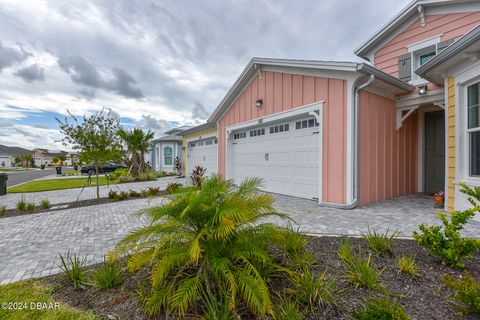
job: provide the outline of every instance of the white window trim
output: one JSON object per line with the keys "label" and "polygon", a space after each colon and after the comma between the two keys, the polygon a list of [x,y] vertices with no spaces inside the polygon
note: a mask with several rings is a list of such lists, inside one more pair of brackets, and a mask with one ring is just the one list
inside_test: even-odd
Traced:
{"label": "white window trim", "polygon": [[470,176],[470,161],[469,138],[469,130],[467,125],[468,117],[468,113],[466,107],[468,90],[467,87],[480,81],[480,64],[476,64],[466,72],[456,75],[455,99],[456,109],[455,111],[457,116],[456,123],[457,128],[456,133],[457,150],[456,151],[456,162],[457,172],[455,182],[456,183],[464,181],[468,184],[473,185],[480,186],[480,177]]}
{"label": "white window trim", "polygon": [[[173,146],[169,145],[167,145],[162,148],[163,162],[163,166],[167,167],[171,167],[173,166],[174,154],[174,150]],[[170,165],[166,164],[166,159],[165,152],[166,148],[170,148],[171,150],[171,155],[172,163]]]}
{"label": "white window trim", "polygon": [[418,85],[426,84],[429,82],[422,78],[415,73],[415,70],[420,67],[420,61],[419,63],[420,56],[427,53],[417,53],[420,51],[431,46],[435,46],[435,54],[438,51],[437,44],[441,42],[441,36],[444,34],[440,34],[435,36],[407,46],[409,52],[411,56],[411,79],[409,82],[410,84],[415,86]]}

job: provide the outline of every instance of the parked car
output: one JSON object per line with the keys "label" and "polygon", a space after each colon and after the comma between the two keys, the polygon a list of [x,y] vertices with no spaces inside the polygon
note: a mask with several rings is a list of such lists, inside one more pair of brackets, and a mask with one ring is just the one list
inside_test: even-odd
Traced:
{"label": "parked car", "polygon": [[[123,164],[120,164],[112,162],[108,162],[103,164],[99,165],[99,173],[107,173],[115,171],[116,169],[125,168],[127,167]],[[94,165],[85,165],[87,166],[82,166],[80,171],[82,175],[83,174],[94,175],[96,174],[96,169]]]}

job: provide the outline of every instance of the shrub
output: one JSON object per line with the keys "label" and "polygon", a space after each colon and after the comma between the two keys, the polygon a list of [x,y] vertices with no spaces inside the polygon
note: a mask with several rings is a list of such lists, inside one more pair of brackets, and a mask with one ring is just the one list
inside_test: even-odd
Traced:
{"label": "shrub", "polygon": [[446,213],[439,212],[436,214],[441,218],[443,226],[433,226],[421,224],[419,228],[422,233],[414,232],[413,237],[418,244],[424,247],[433,255],[442,258],[445,263],[454,267],[464,268],[464,264],[461,262],[463,258],[471,258],[473,253],[480,247],[480,240],[466,238],[462,238],[460,232],[468,221],[474,217],[475,213],[479,211],[480,207],[476,201],[480,201],[480,187],[470,188],[465,183],[461,183],[461,192],[465,193],[473,207],[464,211],[455,211],[450,214],[450,221]]}
{"label": "shrub", "polygon": [[166,191],[170,194],[174,193],[178,191],[181,186],[182,188],[182,184],[176,183],[169,183],[167,186]]}
{"label": "shrub", "polygon": [[128,199],[129,195],[129,193],[125,191],[120,191],[122,192],[119,192],[117,196],[117,200],[124,200]]}
{"label": "shrub", "polygon": [[203,292],[207,291],[214,295],[216,302],[225,299],[225,303],[234,315],[244,308],[261,318],[274,314],[270,292],[267,284],[265,270],[274,270],[278,276],[284,276],[292,271],[278,264],[277,257],[285,254],[282,249],[285,235],[289,230],[274,223],[265,223],[264,219],[273,216],[284,218],[288,216],[276,212],[273,207],[274,197],[260,192],[261,179],[247,179],[237,188],[231,180],[225,181],[219,176],[214,176],[203,184],[202,189],[192,188],[167,196],[168,201],[162,206],[149,209],[145,212],[151,218],[151,223],[125,237],[116,248],[116,254],[132,253],[127,264],[131,271],[137,270],[145,266],[151,267],[151,288],[142,293],[142,303],[147,314],[153,315],[165,310],[181,317],[192,307],[197,307]]}
{"label": "shrub", "polygon": [[155,196],[159,194],[160,192],[160,188],[158,187],[148,187],[147,192],[148,195],[151,196]]}
{"label": "shrub", "polygon": [[35,211],[36,207],[34,203],[29,202],[29,203],[26,204],[26,206],[25,210],[28,211]]}
{"label": "shrub", "polygon": [[129,175],[122,176],[118,178],[118,181],[121,183],[127,183],[136,181],[136,180],[131,174],[127,174]]}
{"label": "shrub", "polygon": [[139,174],[139,180],[142,181],[153,181],[157,179],[157,175],[154,171],[150,170],[145,170]]}
{"label": "shrub", "polygon": [[129,170],[125,168],[119,168],[109,174],[108,176],[110,180],[118,180],[122,177],[125,177],[129,175]]}
{"label": "shrub", "polygon": [[358,310],[353,313],[353,317],[360,320],[388,319],[395,320],[406,320],[410,319],[402,307],[395,301],[392,303],[389,298],[385,297],[381,298],[372,298],[367,305],[364,310]]}
{"label": "shrub", "polygon": [[204,306],[203,315],[202,319],[209,320],[230,320],[235,319],[231,309],[228,306],[223,298],[219,300],[213,294],[203,293],[202,296],[202,301]]}
{"label": "shrub", "polygon": [[347,270],[345,276],[351,282],[356,286],[354,287],[363,286],[370,289],[378,290],[383,288],[383,284],[379,282],[379,278],[383,270],[379,271],[373,267],[370,266],[371,262],[371,254],[365,259],[360,251],[355,256],[352,252],[352,248],[350,242],[346,241],[343,241],[338,252],[340,259],[344,264]]}
{"label": "shrub", "polygon": [[294,299],[286,297],[282,297],[275,303],[274,310],[274,319],[291,320],[301,320],[305,319],[305,311],[300,311],[298,304]]}
{"label": "shrub", "polygon": [[103,289],[113,288],[121,284],[123,276],[122,275],[122,269],[118,261],[114,260],[109,260],[104,257],[104,262],[102,266],[97,270],[94,276],[95,282],[96,287]]}
{"label": "shrub", "polygon": [[68,251],[66,257],[63,257],[60,253],[60,258],[61,262],[60,267],[65,274],[67,278],[75,288],[81,287],[85,280],[85,274],[83,270],[86,260],[85,256],[82,260],[75,254],[71,255]]}
{"label": "shrub", "polygon": [[415,278],[419,276],[419,268],[415,263],[415,256],[411,255],[407,256],[403,255],[397,259],[397,265],[401,273],[405,273],[409,274],[413,277]]}
{"label": "shrub", "polygon": [[4,216],[6,213],[6,206],[0,206],[0,216]]}
{"label": "shrub", "polygon": [[27,206],[27,202],[22,198],[23,199],[18,200],[16,204],[16,208],[21,211],[25,211]]}
{"label": "shrub", "polygon": [[314,313],[316,307],[327,308],[336,306],[336,298],[337,290],[336,285],[337,281],[336,278],[328,274],[326,270],[317,276],[315,274],[310,268],[306,268],[301,272],[293,276],[293,282],[294,288],[293,292],[295,297],[307,307],[310,309],[310,312]]}
{"label": "shrub", "polygon": [[113,200],[117,199],[118,195],[118,192],[114,190],[110,189],[108,193],[108,198]]}
{"label": "shrub", "polygon": [[137,192],[133,190],[130,190],[128,193],[129,197],[136,198],[140,197],[143,195],[139,192]]}
{"label": "shrub", "polygon": [[454,277],[448,276],[443,279],[443,283],[455,291],[453,298],[458,304],[456,305],[457,309],[463,313],[473,314],[480,315],[480,283],[477,281],[470,275],[467,272],[461,279],[457,281]]}
{"label": "shrub", "polygon": [[47,199],[42,199],[40,202],[40,207],[44,209],[46,209],[50,208],[50,201]]}
{"label": "shrub", "polygon": [[369,227],[366,235],[362,233],[362,237],[366,240],[370,248],[378,254],[378,255],[387,253],[391,253],[394,243],[394,239],[398,236],[399,232],[397,230],[390,235],[388,234],[389,230],[387,229],[385,233],[378,233],[374,230],[370,230]]}
{"label": "shrub", "polygon": [[201,188],[202,186],[202,184],[205,178],[204,176],[205,176],[207,169],[197,165],[192,172],[191,177],[191,182],[193,187]]}

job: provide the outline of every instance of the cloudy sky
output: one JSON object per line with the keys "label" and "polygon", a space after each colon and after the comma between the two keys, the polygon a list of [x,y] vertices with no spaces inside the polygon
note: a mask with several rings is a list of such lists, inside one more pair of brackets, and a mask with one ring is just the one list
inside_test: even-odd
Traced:
{"label": "cloudy sky", "polygon": [[252,57],[263,57],[353,61],[358,60],[352,53],[358,46],[410,1],[406,0],[213,0],[207,1],[165,0],[159,1],[137,0],[73,1],[59,0],[39,1],[0,0],[0,144],[30,148],[41,147],[56,149],[62,147],[58,141],[61,137],[55,119],[66,114],[67,109],[76,115],[88,114],[107,106],[118,113],[124,125],[153,129],[159,135],[171,127],[186,124],[198,124],[205,120]]}

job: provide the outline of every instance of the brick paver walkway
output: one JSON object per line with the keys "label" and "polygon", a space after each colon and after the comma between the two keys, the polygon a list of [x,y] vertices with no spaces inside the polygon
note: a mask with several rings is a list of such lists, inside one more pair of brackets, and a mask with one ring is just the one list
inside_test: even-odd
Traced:
{"label": "brick paver walkway", "polygon": [[[163,202],[162,197],[153,199],[140,199],[66,210],[0,219],[0,284],[8,283],[23,279],[50,275],[60,272],[58,254],[64,254],[69,250],[81,256],[87,256],[88,263],[101,262],[104,254],[112,249],[119,240],[127,234],[146,222],[131,213]],[[432,206],[432,199],[424,196],[414,195],[399,198],[351,210],[344,210],[320,207],[314,201],[276,195],[277,201],[275,205],[280,212],[288,213],[299,225],[301,230],[309,233],[324,234],[356,234],[367,231],[368,226],[380,230],[387,229],[401,231],[401,236],[410,236],[420,223],[440,223]],[[480,223],[472,220],[464,231],[467,236],[480,237]]]}

